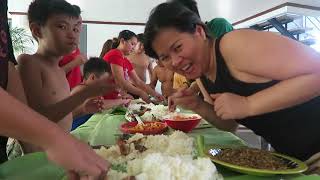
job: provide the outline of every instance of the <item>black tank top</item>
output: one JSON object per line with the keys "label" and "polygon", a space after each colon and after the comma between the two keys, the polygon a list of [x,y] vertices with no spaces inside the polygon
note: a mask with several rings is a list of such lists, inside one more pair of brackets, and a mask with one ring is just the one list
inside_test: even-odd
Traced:
{"label": "black tank top", "polygon": [[[254,131],[256,134],[261,136],[269,142],[276,151],[293,156],[302,160],[305,160],[314,154],[320,151],[320,97],[316,97],[308,102],[289,108],[261,115],[250,117],[236,121],[239,123]],[[205,77],[201,77],[202,82],[209,93],[219,93],[228,92],[244,96],[249,96],[257,92],[270,87],[271,87],[280,81],[272,81],[264,83],[248,83],[237,80],[231,74],[220,51],[220,42],[221,38],[216,40],[215,49],[217,70],[215,83]]]}
{"label": "black tank top", "polygon": [[[4,89],[8,88],[7,87],[8,77],[8,62],[10,61],[15,64],[17,64],[14,56],[11,39],[9,32],[8,20],[7,15],[7,0],[0,0],[0,52],[0,86]],[[6,147],[7,141],[7,137],[0,136],[0,163],[4,162],[7,160]]]}

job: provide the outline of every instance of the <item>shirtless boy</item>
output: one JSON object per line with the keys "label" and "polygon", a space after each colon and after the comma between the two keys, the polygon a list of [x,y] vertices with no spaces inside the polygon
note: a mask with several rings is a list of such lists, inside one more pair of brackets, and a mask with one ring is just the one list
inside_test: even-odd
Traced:
{"label": "shirtless boy", "polygon": [[148,56],[144,53],[143,38],[143,34],[138,34],[137,36],[138,42],[134,49],[133,53],[131,53],[128,57],[128,58],[131,62],[132,63],[137,74],[142,81],[146,82],[146,71],[148,71],[149,75],[150,79],[151,78],[152,72],[152,63],[150,57]]}
{"label": "shirtless boy", "polygon": [[174,72],[173,72],[168,69],[164,67],[160,61],[155,61],[157,62],[157,66],[154,68],[152,73],[151,80],[150,84],[151,88],[155,89],[158,79],[161,83],[161,87],[162,95],[166,98],[167,98],[172,94],[176,92],[175,88],[174,90],[173,87],[173,82]]}
{"label": "shirtless boy", "polygon": [[[72,5],[65,1],[59,0],[52,0],[48,1],[36,0],[30,4],[28,12],[29,26],[33,36],[35,37],[38,43],[38,48],[36,53],[32,55],[23,54],[18,57],[19,65],[19,69],[29,106],[52,121],[57,122],[59,126],[68,131],[70,130],[72,121],[72,111],[88,98],[97,96],[115,88],[110,83],[106,83],[107,78],[103,78],[90,86],[79,92],[70,96],[70,89],[63,69],[59,67],[59,62],[62,56],[71,52],[78,46],[80,31],[80,20],[79,15]],[[100,103],[93,104],[98,111],[101,105]],[[30,147],[24,150],[30,152],[35,151],[35,149]]]}

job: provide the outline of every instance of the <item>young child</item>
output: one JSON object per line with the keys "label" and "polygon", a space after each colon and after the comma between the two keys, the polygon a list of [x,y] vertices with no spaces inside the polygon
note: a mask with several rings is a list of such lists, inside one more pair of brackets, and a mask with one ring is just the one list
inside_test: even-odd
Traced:
{"label": "young child", "polygon": [[153,68],[152,66],[152,62],[150,58],[150,57],[147,56],[144,51],[143,41],[143,35],[142,33],[137,35],[137,39],[138,41],[133,51],[128,57],[128,58],[134,67],[134,69],[136,72],[139,78],[145,83],[146,83],[146,73],[148,70],[149,76],[150,79],[151,77]]}
{"label": "young child", "polygon": [[[45,1],[39,0],[35,0],[30,4],[28,12],[29,26],[33,36],[35,37],[39,44],[37,52],[32,55],[23,54],[18,58],[19,64],[19,69],[26,94],[29,106],[52,121],[57,122],[65,131],[70,131],[72,120],[72,111],[90,97],[94,97],[113,89],[115,88],[111,83],[107,83],[107,77],[103,77],[98,81],[85,88],[81,91],[70,96],[70,89],[63,69],[59,67],[59,62],[62,56],[71,52],[77,47],[79,40],[79,13],[72,5],[65,1],[61,0],[51,0]],[[98,111],[101,107],[100,103],[90,104],[94,108]]]}
{"label": "young child", "polygon": [[[87,178],[91,178],[86,175],[93,175],[93,179],[107,173],[109,163],[97,155],[88,145],[77,140],[68,133],[64,131],[54,123],[24,105],[24,93],[20,79],[20,77],[14,66],[16,63],[13,51],[9,30],[7,14],[8,4],[7,0],[0,0],[0,30],[1,34],[0,43],[0,88],[0,112],[1,116],[0,121],[0,134],[6,136],[15,138],[41,146],[46,152],[48,159],[62,167],[68,172],[70,178],[74,177],[76,172]],[[7,160],[6,148],[7,138],[2,136],[0,139],[0,164]],[[23,97],[18,100],[13,97]]]}
{"label": "young child", "polygon": [[152,89],[155,89],[156,86],[158,81],[162,82],[161,83],[161,90],[162,94],[166,99],[171,95],[177,91],[173,88],[174,72],[164,67],[164,66],[161,61],[157,60],[156,61],[157,64],[153,70],[150,82],[150,84],[149,84]]}
{"label": "young child", "polygon": [[[106,76],[110,76],[111,74],[111,68],[109,64],[102,59],[100,58],[95,57],[91,57],[84,65],[83,70],[84,75],[84,79],[82,83],[81,83],[73,89],[72,88],[71,94],[74,94],[82,90],[93,83],[100,79],[101,77]],[[116,106],[128,104],[130,100],[128,99],[114,99],[106,100],[108,99],[104,100],[103,101],[103,109],[109,109]],[[88,114],[84,116],[79,114],[78,117],[74,117],[74,119],[71,131],[88,120],[92,115],[93,114]],[[86,102],[81,105],[78,109],[85,109],[81,111],[84,112],[90,112],[91,110],[85,108],[91,108],[86,106],[91,103],[85,103],[89,101],[93,102],[97,99],[88,98]]]}

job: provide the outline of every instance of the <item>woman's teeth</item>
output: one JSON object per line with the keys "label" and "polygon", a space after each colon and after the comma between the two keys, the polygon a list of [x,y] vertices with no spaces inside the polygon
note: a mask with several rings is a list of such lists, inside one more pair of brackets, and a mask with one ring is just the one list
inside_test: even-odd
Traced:
{"label": "woman's teeth", "polygon": [[191,66],[191,64],[189,64],[185,66],[181,69],[184,71],[187,71]]}

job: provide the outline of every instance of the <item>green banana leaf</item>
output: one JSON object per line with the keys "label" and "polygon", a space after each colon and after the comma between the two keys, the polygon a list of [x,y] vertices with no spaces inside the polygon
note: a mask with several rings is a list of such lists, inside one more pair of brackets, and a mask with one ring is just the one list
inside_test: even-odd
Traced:
{"label": "green banana leaf", "polygon": [[48,161],[46,155],[43,153],[32,153],[34,154],[29,154],[4,163],[0,165],[0,179],[11,180],[57,180],[62,179],[65,175],[65,173],[63,169],[59,167]]}
{"label": "green banana leaf", "polygon": [[[0,179],[13,180],[67,180],[63,169],[49,162],[48,161],[44,153],[34,153],[12,160],[0,165]],[[101,113],[93,116],[84,124],[72,132],[73,135],[85,142],[90,142],[91,145],[109,145],[115,143],[115,135],[120,133],[119,128],[121,123],[125,122],[123,115],[113,115],[106,113]],[[205,146],[209,146],[213,144],[217,144],[237,146],[246,146],[245,142],[231,133],[227,132],[221,131],[213,127],[201,129],[196,129],[189,133],[190,136],[195,137],[201,135],[204,139]],[[261,177],[249,175],[246,175],[234,172],[217,165],[218,171],[223,175],[225,180],[278,180],[283,179],[306,180],[313,180],[320,179],[320,176],[305,176],[300,174],[293,176],[283,176]],[[168,133],[172,131],[171,129]]]}

